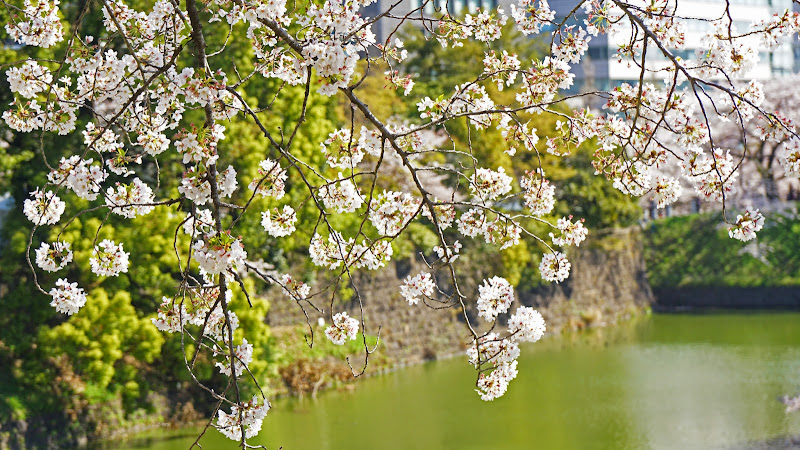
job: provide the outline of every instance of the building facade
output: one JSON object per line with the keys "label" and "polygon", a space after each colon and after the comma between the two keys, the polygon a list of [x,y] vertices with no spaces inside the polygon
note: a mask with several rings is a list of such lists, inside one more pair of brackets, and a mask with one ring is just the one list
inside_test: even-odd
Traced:
{"label": "building facade", "polygon": [[[573,67],[576,78],[571,91],[576,92],[611,89],[624,83],[637,83],[641,72],[638,67],[617,61],[614,56],[618,48],[629,40],[630,36],[621,33],[616,35],[603,35],[591,38],[587,52],[580,63]],[[479,8],[496,9],[499,5],[510,17],[510,6],[514,0],[433,0],[423,4],[423,0],[379,0],[365,9],[365,16],[374,16],[397,4],[393,10],[394,15],[399,17],[409,15],[413,19],[420,19],[434,15],[436,11],[473,12]],[[725,0],[682,0],[678,3],[677,16],[686,17],[686,37],[684,48],[673,50],[673,54],[687,60],[695,58],[695,51],[702,37],[713,28],[710,21],[724,16]],[[800,42],[796,39],[792,42],[788,41],[773,51],[761,51],[756,67],[747,75],[748,79],[762,80],[785,76],[800,71]],[[774,13],[795,7],[800,10],[800,4],[795,4],[790,0],[729,0],[733,26],[741,33],[747,32],[752,22],[770,18]],[[555,22],[559,24],[576,5],[576,0],[551,0],[550,5],[556,14]],[[379,42],[385,42],[401,21],[382,21],[372,26]],[[669,65],[667,58],[660,51],[653,51],[648,59],[648,69],[656,70]],[[664,75],[651,72],[645,75],[646,80],[660,81]],[[577,19],[571,19],[567,24],[583,24],[582,8]]]}

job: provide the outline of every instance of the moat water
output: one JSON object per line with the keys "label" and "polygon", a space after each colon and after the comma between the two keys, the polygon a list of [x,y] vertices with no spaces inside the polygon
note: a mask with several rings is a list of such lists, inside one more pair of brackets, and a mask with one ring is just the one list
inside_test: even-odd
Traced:
{"label": "moat water", "polygon": [[[482,402],[474,391],[475,373],[463,357],[423,364],[359,381],[353,391],[326,391],[315,398],[274,400],[259,437],[251,443],[289,450],[388,449],[669,449],[750,448],[773,438],[800,434],[800,413],[786,414],[778,397],[800,392],[800,313],[716,313],[712,314],[659,314],[615,327],[551,337],[523,348],[517,375],[505,396],[492,402]],[[115,448],[162,450],[188,448],[197,436],[197,429],[153,434],[118,444]],[[237,445],[211,429],[201,441],[204,449],[234,449]]]}

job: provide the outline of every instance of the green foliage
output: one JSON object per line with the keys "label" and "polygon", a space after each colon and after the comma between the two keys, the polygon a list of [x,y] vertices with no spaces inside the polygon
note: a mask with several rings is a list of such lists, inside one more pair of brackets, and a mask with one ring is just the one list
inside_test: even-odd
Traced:
{"label": "green foliage", "polygon": [[669,218],[652,222],[646,233],[645,255],[650,283],[653,287],[712,286],[733,286],[738,287],[761,286],[783,286],[800,285],[800,230],[795,213],[768,216],[765,226],[754,241],[743,243],[729,237],[720,214],[716,213]]}
{"label": "green foliage", "polygon": [[[82,375],[86,382],[94,385],[99,389],[115,390],[131,382],[136,375],[136,371],[121,370],[120,365],[129,365],[137,363],[151,363],[159,353],[163,342],[163,337],[147,318],[139,318],[131,303],[130,295],[119,290],[110,299],[104,289],[98,287],[90,292],[86,306],[64,323],[52,328],[41,328],[39,335],[39,343],[42,354],[52,358],[65,354],[72,362],[73,370]],[[121,361],[125,355],[132,359]]]}

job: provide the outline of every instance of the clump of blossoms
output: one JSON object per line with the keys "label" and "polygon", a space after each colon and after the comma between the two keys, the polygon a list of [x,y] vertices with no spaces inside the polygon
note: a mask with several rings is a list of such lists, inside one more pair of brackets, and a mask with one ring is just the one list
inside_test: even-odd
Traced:
{"label": "clump of blossoms", "polygon": [[272,197],[278,200],[284,196],[285,192],[285,182],[287,178],[286,171],[280,167],[277,161],[269,159],[259,162],[258,177],[249,184],[249,189],[254,190],[259,194],[266,197]]}
{"label": "clump of blossoms", "polygon": [[659,177],[656,181],[655,185],[653,188],[653,199],[656,203],[657,208],[663,208],[677,201],[680,197],[682,190],[679,180],[673,178],[663,177]]}
{"label": "clump of blossoms", "polygon": [[99,276],[117,276],[119,273],[128,271],[129,261],[129,254],[123,250],[123,243],[117,244],[113,241],[106,239],[96,246],[89,261],[93,273]]}
{"label": "clump of blossoms", "polygon": [[263,421],[270,407],[269,403],[260,404],[257,397],[254,395],[252,400],[240,405],[232,405],[230,413],[226,413],[221,408],[218,412],[218,419],[216,423],[217,429],[228,438],[237,441],[241,441],[243,433],[245,438],[251,438],[257,435],[260,431]]}
{"label": "clump of blossoms", "polygon": [[486,401],[490,401],[502,396],[506,393],[509,383],[518,375],[517,366],[517,360],[509,362],[503,362],[497,365],[488,375],[485,373],[480,373],[477,385],[477,391],[480,395],[482,400]]}
{"label": "clump of blossoms", "polygon": [[358,189],[351,179],[343,179],[342,174],[339,172],[339,181],[335,181],[324,185],[319,188],[319,195],[322,200],[325,207],[334,210],[339,213],[351,213],[360,208],[363,203],[363,199]]}
{"label": "clump of blossoms", "polygon": [[215,232],[206,236],[205,240],[201,240],[192,245],[195,252],[195,257],[201,269],[211,275],[216,275],[229,270],[237,270],[243,267],[247,254],[241,242],[241,238],[234,238],[227,230],[220,233]]}
{"label": "clump of blossoms", "polygon": [[552,252],[544,254],[540,263],[539,270],[541,275],[544,280],[558,283],[567,279],[570,271],[571,265],[564,254],[560,252]]}
{"label": "clump of blossoms", "polygon": [[727,229],[730,237],[741,241],[746,242],[756,238],[756,233],[762,229],[764,224],[765,218],[759,211],[751,206],[748,206],[743,214],[738,215],[736,223]]}
{"label": "clump of blossoms", "polygon": [[25,0],[23,4],[23,13],[22,20],[14,20],[5,25],[6,31],[12,39],[21,44],[48,48],[63,40],[64,34],[63,27],[58,16],[58,10],[59,0],[47,1],[37,1]]}
{"label": "clump of blossoms", "polygon": [[[243,338],[242,342],[243,343],[235,347],[234,354],[234,367],[235,377],[241,376],[247,366],[252,362],[253,356],[253,346],[247,342],[247,338]],[[218,362],[215,364],[223,375],[231,376],[230,359],[226,354],[224,362]]]}
{"label": "clump of blossoms", "polygon": [[116,183],[116,189],[108,187],[105,199],[107,204],[110,208],[111,212],[127,218],[133,218],[137,216],[149,214],[154,208],[154,195],[152,189],[137,177],[129,184]]}
{"label": "clump of blossoms", "polygon": [[297,220],[297,214],[291,206],[285,205],[281,211],[277,209],[262,212],[262,219],[261,224],[266,231],[273,237],[281,237],[291,235],[295,230],[295,224]]}
{"label": "clump of blossoms", "polygon": [[157,317],[151,318],[151,321],[159,331],[173,333],[181,331],[183,326],[190,320],[192,316],[188,312],[183,304],[175,301],[174,299],[167,297],[162,297],[162,302],[157,313]]}
{"label": "clump of blossoms", "polygon": [[512,340],[522,342],[536,342],[543,336],[546,330],[545,321],[539,312],[530,307],[520,306],[508,321],[508,330]]}
{"label": "clump of blossoms", "polygon": [[555,206],[555,189],[548,180],[544,178],[544,172],[540,170],[532,172],[526,170],[525,177],[520,179],[520,186],[523,190],[523,197],[526,205],[530,210],[530,214],[534,216],[541,216],[549,214]]}
{"label": "clump of blossoms", "polygon": [[563,217],[558,220],[556,225],[561,234],[557,237],[553,233],[549,233],[550,236],[554,245],[561,246],[567,246],[572,245],[579,246],[586,238],[588,231],[583,225],[584,219],[574,222],[571,221],[572,215],[567,218]]}
{"label": "clump of blossoms", "polygon": [[64,268],[67,264],[73,260],[73,254],[71,250],[71,245],[67,242],[58,241],[53,243],[51,248],[50,244],[43,242],[40,247],[36,250],[36,262],[39,267],[48,272],[55,272]]}
{"label": "clump of blossoms", "polygon": [[410,275],[405,279],[403,285],[400,286],[400,292],[402,296],[410,305],[414,305],[418,303],[421,297],[431,298],[433,296],[435,287],[431,274],[427,272],[421,272],[413,277]]}
{"label": "clump of blossoms", "polygon": [[[434,205],[433,210],[436,217],[436,222],[441,229],[444,230],[450,227],[455,219],[456,215],[456,210],[454,205],[445,203],[439,203],[438,200],[434,199]],[[422,210],[422,215],[432,222],[434,222],[434,217],[427,205],[423,205]]]}
{"label": "clump of blossoms", "polygon": [[490,363],[494,364],[505,363],[509,363],[517,359],[520,354],[520,349],[518,343],[514,340],[503,338],[496,333],[491,332],[474,340],[472,346],[467,349],[467,354],[470,364],[477,368],[483,364]]}
{"label": "clump of blossoms", "polygon": [[347,169],[355,167],[364,158],[364,152],[361,147],[353,144],[353,140],[349,129],[338,129],[331,133],[327,139],[321,145],[322,154],[325,154],[328,165],[335,168]]}
{"label": "clump of blossoms", "polygon": [[374,199],[369,215],[369,219],[380,235],[385,236],[390,236],[398,234],[417,213],[422,202],[420,199],[416,199],[408,193],[389,191],[385,191]]}
{"label": "clump of blossoms", "polygon": [[78,287],[77,283],[70,283],[65,279],[57,279],[56,286],[49,291],[49,295],[53,298],[50,305],[54,307],[58,312],[70,315],[77,313],[81,307],[85,306],[87,299],[84,289]]}
{"label": "clump of blossoms", "polygon": [[795,138],[787,142],[777,152],[778,159],[782,166],[787,177],[800,177],[800,139]]}
{"label": "clump of blossoms", "polygon": [[23,211],[26,217],[32,222],[37,225],[52,225],[58,222],[65,209],[65,203],[56,195],[50,191],[42,191],[37,189],[30,194],[32,198],[26,199],[23,203]]}
{"label": "clump of blossoms", "polygon": [[506,279],[495,276],[488,280],[484,280],[484,282],[479,288],[479,297],[477,303],[478,311],[478,315],[488,321],[493,321],[499,315],[507,312],[514,299],[513,287]]}
{"label": "clump of blossoms", "polygon": [[343,345],[348,340],[354,340],[358,332],[359,323],[357,319],[351,318],[345,311],[334,315],[332,319],[333,324],[325,329],[325,334],[331,342],[337,345]]}
{"label": "clump of blossoms", "polygon": [[309,296],[311,287],[307,284],[294,278],[288,274],[283,274],[280,279],[279,282],[285,292],[292,298],[296,300],[300,300],[305,299]]}
{"label": "clump of blossoms", "polygon": [[483,401],[491,401],[505,394],[509,384],[517,375],[517,359],[520,353],[519,342],[536,342],[543,336],[546,329],[544,320],[539,312],[529,307],[520,306],[508,321],[508,336],[504,338],[493,332],[478,337],[467,350],[467,354],[470,364],[480,369],[487,364],[492,366],[490,373],[482,370],[477,381],[477,391]]}
{"label": "clump of blossoms", "polygon": [[483,201],[495,199],[500,196],[507,193],[511,190],[511,184],[512,178],[505,174],[505,168],[499,167],[497,171],[481,168],[477,169],[470,181],[470,188],[473,195]]}

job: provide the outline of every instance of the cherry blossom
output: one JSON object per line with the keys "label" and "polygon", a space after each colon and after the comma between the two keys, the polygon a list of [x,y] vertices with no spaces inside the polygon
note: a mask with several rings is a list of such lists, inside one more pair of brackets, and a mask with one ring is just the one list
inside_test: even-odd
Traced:
{"label": "cherry blossom", "polygon": [[23,211],[26,217],[32,222],[37,225],[51,225],[58,222],[65,208],[65,203],[51,191],[43,191],[36,189],[31,195],[32,199],[26,199],[23,203]]}
{"label": "cherry blossom", "polygon": [[149,214],[154,208],[154,195],[152,189],[138,178],[134,178],[130,184],[125,184],[117,183],[115,188],[109,187],[106,193],[106,204],[110,206],[111,212],[127,218],[133,218],[137,216]]}
{"label": "cherry blossom", "polygon": [[506,313],[514,299],[513,287],[506,279],[496,276],[484,281],[479,288],[479,297],[477,303],[478,311],[478,315],[488,321],[492,321],[500,314]]}
{"label": "cherry blossom", "polygon": [[549,214],[554,207],[555,201],[555,189],[548,180],[544,178],[544,172],[540,170],[537,172],[526,172],[526,176],[520,179],[520,185],[524,192],[525,205],[530,209],[530,214],[534,216],[541,216]]}
{"label": "cherry blossom", "polygon": [[171,298],[167,297],[163,297],[162,302],[157,313],[157,317],[151,318],[151,321],[160,331],[165,332],[173,333],[181,331],[182,327],[189,321],[191,317],[182,303],[178,302]]}
{"label": "cherry blossom", "polygon": [[39,267],[48,272],[55,272],[63,268],[73,260],[73,254],[68,242],[57,241],[52,244],[52,249],[50,244],[43,242],[40,247],[36,250],[36,262]]}
{"label": "cherry blossom", "polygon": [[285,205],[282,210],[275,209],[271,211],[262,212],[262,219],[261,224],[268,233],[274,237],[281,237],[291,235],[295,230],[295,224],[297,220],[297,216],[293,208],[287,205]]}
{"label": "cherry blossom", "polygon": [[354,340],[358,332],[359,321],[350,317],[345,311],[334,315],[332,319],[333,324],[325,329],[325,334],[331,342],[337,345],[343,345],[348,340]]}
{"label": "cherry blossom", "polygon": [[249,184],[248,188],[252,190],[256,190],[257,193],[266,197],[272,197],[278,200],[284,196],[285,192],[285,182],[287,175],[285,171],[279,165],[277,161],[268,159],[263,161],[259,164],[258,177],[260,178],[255,179]]}
{"label": "cherry blossom", "polygon": [[540,313],[532,308],[524,306],[520,306],[509,320],[508,325],[509,334],[512,340],[523,342],[536,342],[543,336],[546,329],[545,322]]}
{"label": "cherry blossom", "polygon": [[735,224],[728,228],[729,236],[732,238],[745,242],[749,241],[756,238],[756,233],[762,229],[764,224],[765,218],[759,211],[751,206],[748,206],[743,214],[737,215],[737,219]]}
{"label": "cherry blossom", "polygon": [[89,260],[92,272],[99,276],[116,276],[120,273],[128,271],[129,261],[129,253],[124,251],[122,243],[118,244],[111,240],[105,239],[95,247],[92,253],[92,258]]}
{"label": "cherry blossom", "polygon": [[[684,184],[705,200],[729,209],[743,161],[740,148],[724,139],[755,127],[754,142],[771,141],[785,176],[800,177],[800,140],[794,120],[768,102],[772,93],[760,84],[759,61],[788,43],[800,28],[800,12],[777,9],[746,28],[729,17],[734,4],[725,4],[713,19],[694,18],[709,27],[698,40],[666,0],[637,4],[586,1],[557,16],[546,0],[515,0],[507,8],[472,8],[455,18],[446,11],[431,14],[422,6],[415,17],[367,8],[374,0],[316,2],[299,9],[283,0],[210,0],[201,12],[195,3],[158,0],[147,5],[104,2],[94,24],[70,23],[69,45],[58,45],[66,37],[58,0],[22,0],[4,27],[14,43],[43,48],[4,68],[11,98],[1,114],[12,138],[35,131],[43,164],[50,169],[45,185],[32,187],[21,208],[34,227],[59,224],[70,195],[89,202],[104,200],[68,218],[114,213],[116,220],[136,218],[167,207],[188,236],[175,236],[175,253],[186,257],[173,297],[164,297],[153,322],[161,331],[190,334],[237,388],[211,396],[232,408],[219,411],[215,427],[244,446],[258,431],[270,405],[264,398],[242,403],[229,397],[247,379],[255,348],[244,339],[235,347],[231,341],[240,321],[231,308],[234,290],[249,290],[247,276],[276,284],[300,306],[328,312],[311,289],[334,302],[343,277],[355,284],[354,271],[384,268],[393,256],[394,240],[410,229],[428,228],[432,239],[419,254],[427,268],[405,278],[398,292],[411,306],[426,300],[468,308],[469,298],[459,290],[462,236],[479,239],[501,251],[523,242],[546,249],[539,266],[542,279],[559,283],[568,277],[572,265],[558,247],[581,244],[588,234],[582,220],[554,217],[556,178],[547,179],[542,166],[561,157],[568,168],[579,150],[587,150],[595,171],[625,195],[650,197],[660,209],[680,200]],[[473,339],[466,343],[469,362],[478,370],[476,387],[484,401],[500,397],[516,376],[520,342],[537,342],[545,332],[544,318],[530,307],[519,307],[502,331],[497,318],[509,313],[515,290],[509,281],[489,273],[478,288],[477,315],[492,323],[491,333],[479,334],[466,316]],[[380,43],[373,31],[400,30],[405,22],[425,29],[423,35],[449,50],[470,41],[483,45],[475,77],[410,100],[418,110],[409,117],[394,117],[372,107],[362,81],[371,76],[391,94],[411,97],[425,80],[407,67],[417,51],[393,34]],[[295,233],[300,212],[319,215],[313,230],[303,230],[311,262],[336,280],[326,287],[275,272],[255,249],[251,263],[236,229],[257,213],[267,234],[279,240]],[[592,39],[619,43],[613,58],[637,72],[632,81],[602,92],[573,89],[575,65],[582,63]],[[263,159],[255,171],[243,167],[250,192],[237,195],[239,175],[231,163],[242,154],[225,152],[241,140],[239,122],[264,133]],[[36,271],[55,272],[74,260],[85,263],[66,241],[42,242],[32,233],[27,254],[35,251]],[[104,239],[94,249],[87,263],[98,276],[114,276],[129,270],[129,254],[117,243]],[[231,46],[207,47],[203,19],[227,25],[244,47],[253,49],[253,64],[240,64]],[[51,295],[55,310],[74,315],[86,302],[86,291],[62,278],[49,291],[34,277],[36,288]],[[315,120],[314,108],[342,104],[348,120],[315,124],[334,130],[319,142],[308,142],[301,124]],[[503,48],[507,20],[513,29],[549,44],[546,53],[532,60]],[[341,311],[324,334],[337,345],[376,331]],[[749,242],[764,225],[765,217],[750,206],[727,225],[730,237]],[[488,161],[471,136],[492,129],[505,140],[503,161]],[[63,134],[82,138],[82,148],[70,155],[50,146]],[[163,163],[177,159],[184,165],[181,179],[167,180]],[[272,77],[270,100],[252,97],[253,87]],[[521,158],[533,165],[523,175],[510,170],[506,158]],[[287,86],[308,93],[285,112]],[[471,128],[467,142],[451,134],[457,120]],[[535,116],[552,118],[556,125],[545,130]],[[691,38],[694,55],[677,54]],[[220,61],[234,62],[234,74],[223,72]],[[297,147],[307,145],[322,151],[311,154]],[[511,192],[515,176],[522,191]],[[333,98],[323,103],[313,92]],[[551,241],[541,234],[549,225]]]}
{"label": "cherry blossom", "polygon": [[544,254],[539,266],[539,270],[541,275],[544,280],[558,283],[565,280],[569,275],[571,265],[564,254],[559,252],[553,252]]}
{"label": "cherry blossom", "polygon": [[[246,338],[243,337],[242,344],[236,346],[234,352],[234,367],[235,377],[241,376],[247,366],[253,360],[253,346],[247,342]],[[224,362],[218,362],[215,364],[223,375],[231,376],[230,360],[227,357]]]}
{"label": "cherry blossom", "polygon": [[332,209],[339,213],[350,213],[355,211],[360,208],[364,201],[358,189],[351,179],[343,179],[342,174],[339,172],[339,181],[332,182],[324,185],[319,188],[319,194],[326,208]]}
{"label": "cherry blossom", "polygon": [[216,428],[231,440],[237,441],[241,441],[242,437],[249,438],[256,436],[260,430],[264,419],[270,407],[269,403],[260,404],[257,396],[253,396],[252,400],[240,405],[235,405],[231,407],[231,412],[227,413],[221,409],[218,412],[218,419],[216,423]]}
{"label": "cherry blossom", "polygon": [[369,220],[382,236],[392,236],[398,234],[405,226],[418,212],[421,204],[421,200],[415,198],[408,193],[385,191],[375,198],[369,214]]}
{"label": "cherry blossom", "polygon": [[240,239],[232,237],[228,231],[220,233],[214,232],[211,234],[207,235],[205,239],[197,242],[192,246],[195,251],[195,257],[201,269],[205,270],[208,274],[215,275],[230,270],[236,270],[243,267],[247,254],[243,247]]}
{"label": "cherry blossom", "polygon": [[77,283],[70,283],[65,279],[57,279],[56,286],[49,291],[49,295],[54,298],[49,304],[55,308],[57,312],[69,315],[77,313],[81,307],[85,306],[87,299],[84,289],[78,287]]}
{"label": "cherry blossom", "polygon": [[563,217],[558,219],[556,227],[557,227],[561,234],[557,237],[553,233],[549,233],[554,245],[561,246],[567,246],[572,245],[579,246],[581,242],[585,240],[588,230],[583,226],[584,219],[571,223],[572,215],[567,218]]}
{"label": "cherry blossom", "polygon": [[405,300],[408,301],[409,305],[414,305],[418,303],[421,297],[431,298],[433,295],[435,287],[431,274],[427,272],[421,272],[414,276],[409,275],[404,281],[403,285],[400,286],[400,293]]}
{"label": "cherry blossom", "polygon": [[306,299],[310,293],[311,287],[307,284],[294,278],[288,274],[281,275],[280,281],[279,281],[285,292],[293,299],[298,300]]}

